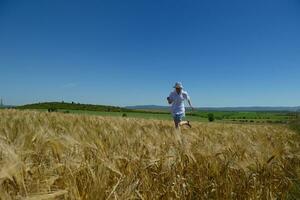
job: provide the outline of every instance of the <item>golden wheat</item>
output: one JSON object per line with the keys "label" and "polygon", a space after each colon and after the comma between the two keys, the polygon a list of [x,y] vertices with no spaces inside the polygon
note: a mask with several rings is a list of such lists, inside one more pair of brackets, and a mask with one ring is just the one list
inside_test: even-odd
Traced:
{"label": "golden wheat", "polygon": [[276,125],[247,125],[212,123],[194,123],[192,129],[182,129],[181,132],[174,130],[171,121],[148,120],[111,117],[106,117],[10,110],[2,110],[0,114],[0,199],[137,199],[286,199],[294,180],[299,178],[300,143],[299,136],[285,127]]}

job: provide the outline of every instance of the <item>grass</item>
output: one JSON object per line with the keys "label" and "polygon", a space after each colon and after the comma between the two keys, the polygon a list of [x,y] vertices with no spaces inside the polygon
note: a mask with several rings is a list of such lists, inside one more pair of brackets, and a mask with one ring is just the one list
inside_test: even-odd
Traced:
{"label": "grass", "polygon": [[[207,122],[209,113],[213,113],[215,117],[215,121],[219,122],[238,123],[286,123],[295,117],[291,114],[286,113],[258,112],[259,113],[253,112],[208,112],[202,111],[204,112],[186,112],[186,119],[191,121],[198,122]],[[132,118],[153,119],[164,120],[172,120],[171,114],[167,112],[141,112],[143,111],[135,112],[116,112],[98,111],[80,110],[76,110],[58,109],[57,112],[79,114],[94,115],[103,116],[120,117],[125,113],[127,117]],[[46,112],[48,109],[30,109],[33,110]]]}
{"label": "grass", "polygon": [[[96,111],[76,110],[71,110],[59,109],[61,110],[57,110],[57,112],[64,113],[76,114],[87,115],[92,115],[108,117],[122,117],[123,114],[126,114],[126,117],[131,118],[149,119],[164,120],[173,120],[173,119],[170,113],[161,113],[133,112],[114,112]],[[188,115],[185,118],[191,121],[199,122],[203,122],[208,121],[207,117],[192,116]],[[32,109],[29,111],[35,111],[48,112],[47,109]]]}
{"label": "grass", "polygon": [[261,112],[263,111],[257,112],[240,112],[236,111],[232,112],[228,111],[216,111],[212,112],[204,111],[200,111],[202,112],[191,113],[194,115],[205,118],[209,113],[213,113],[216,119],[223,120],[244,120],[263,121],[269,120],[272,121],[286,121],[294,118],[295,117],[295,113],[285,112]]}
{"label": "grass", "polygon": [[299,134],[300,134],[300,116],[298,116],[297,119],[294,120],[289,123],[290,128]]}
{"label": "grass", "polygon": [[[15,107],[18,109],[25,110],[23,109],[47,110],[49,109],[55,111],[67,111],[71,113],[88,114],[94,115],[109,116],[122,116],[125,112],[128,117],[151,119],[171,119],[170,115],[168,110],[164,109],[150,110],[135,110],[124,108],[111,106],[86,104],[61,102],[44,102],[42,103],[38,103],[25,105]],[[265,122],[270,123],[274,122],[279,123],[285,123],[291,120],[295,119],[297,113],[293,112],[283,112],[278,111],[274,112],[261,112],[263,111],[258,112],[250,111],[246,112],[232,111],[209,111],[205,110],[190,112],[190,108],[187,108],[187,116],[189,120],[194,121],[208,121],[208,115],[213,114],[215,119],[218,121],[229,122],[236,122],[243,123],[247,122],[254,123],[260,123]]]}
{"label": "grass", "polygon": [[176,131],[170,121],[98,116],[11,110],[0,110],[0,199],[176,199],[277,199],[298,198],[296,183],[299,179],[300,165],[300,142],[299,135],[284,126],[210,123],[193,123],[193,128]]}
{"label": "grass", "polygon": [[[69,111],[70,113],[83,114],[97,115],[104,116],[114,116],[118,117],[124,115],[122,114],[126,114],[128,116],[126,117],[135,118],[151,119],[166,120],[172,120],[172,117],[170,113],[162,113],[158,114],[154,113],[146,113],[128,112],[102,112],[88,111],[72,110],[74,111]],[[186,116],[187,119],[191,121],[207,121],[207,118],[203,118],[198,116]]]}
{"label": "grass", "polygon": [[63,102],[42,102],[40,103],[36,103],[19,106],[18,106],[15,108],[22,109],[52,109],[56,110],[60,109],[73,110],[81,110],[98,111],[117,112],[124,111],[124,112],[128,111],[132,111],[129,109],[113,106],[103,105],[83,104],[72,102],[73,103]]}

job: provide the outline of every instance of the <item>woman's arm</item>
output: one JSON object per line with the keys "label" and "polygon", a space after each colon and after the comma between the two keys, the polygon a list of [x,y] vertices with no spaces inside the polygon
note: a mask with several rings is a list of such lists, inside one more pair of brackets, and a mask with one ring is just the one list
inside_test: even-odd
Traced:
{"label": "woman's arm", "polygon": [[190,99],[186,100],[188,101],[188,103],[192,110],[194,110],[194,108],[191,103]]}
{"label": "woman's arm", "polygon": [[172,102],[171,98],[169,97],[167,97],[167,100],[170,105]]}

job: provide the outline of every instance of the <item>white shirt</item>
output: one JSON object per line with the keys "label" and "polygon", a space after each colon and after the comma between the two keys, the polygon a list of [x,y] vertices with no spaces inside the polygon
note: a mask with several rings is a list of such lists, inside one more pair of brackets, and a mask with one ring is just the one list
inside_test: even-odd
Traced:
{"label": "white shirt", "polygon": [[182,90],[180,94],[177,93],[175,89],[174,91],[170,93],[169,97],[172,103],[171,107],[171,111],[173,115],[173,116],[177,114],[185,114],[185,111],[184,100],[190,100],[190,98],[187,92]]}

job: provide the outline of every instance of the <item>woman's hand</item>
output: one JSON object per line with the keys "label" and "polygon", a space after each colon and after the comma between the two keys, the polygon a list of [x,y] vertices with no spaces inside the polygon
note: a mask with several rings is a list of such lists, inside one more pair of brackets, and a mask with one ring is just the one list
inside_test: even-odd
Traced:
{"label": "woman's hand", "polygon": [[167,100],[170,105],[172,102],[171,98],[169,97],[167,97]]}
{"label": "woman's hand", "polygon": [[193,110],[191,111],[195,111],[195,109],[192,105],[190,100],[188,100],[188,102],[190,106],[190,108]]}

